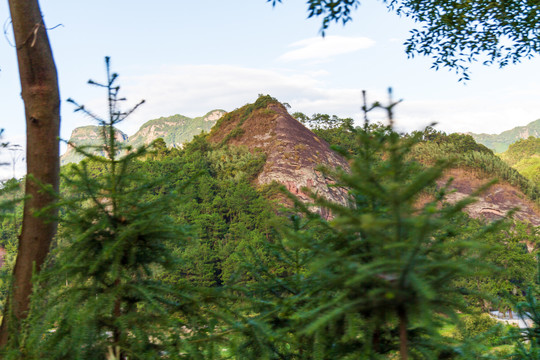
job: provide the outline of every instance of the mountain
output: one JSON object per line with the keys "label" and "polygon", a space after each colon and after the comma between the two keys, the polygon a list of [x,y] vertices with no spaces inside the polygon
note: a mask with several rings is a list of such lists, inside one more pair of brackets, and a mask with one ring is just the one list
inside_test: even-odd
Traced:
{"label": "mountain", "polygon": [[[90,125],[90,126],[79,127],[73,130],[70,138],[67,150],[61,157],[61,166],[73,162],[79,162],[85,157],[81,154],[76,152],[73,145],[84,148],[90,153],[103,156],[105,154],[97,148],[102,144],[102,127]],[[115,136],[117,141],[121,143],[126,143],[128,140],[128,136],[120,130],[116,130]]]}
{"label": "mountain", "polygon": [[[210,130],[207,140],[216,146],[229,145],[245,147],[252,152],[264,153],[266,159],[254,182],[259,186],[270,184],[274,182],[280,183],[304,202],[311,202],[307,189],[337,203],[348,204],[347,190],[333,186],[333,181],[318,170],[320,165],[330,168],[340,167],[347,169],[349,165],[345,159],[330,149],[330,145],[291,116],[283,105],[269,96],[261,96],[255,103],[246,105],[230,113],[220,110],[214,110],[201,117],[193,118],[177,115],[148,121],[130,138],[118,130],[117,139],[124,143],[136,146],[147,144],[158,138],[163,138],[169,147],[180,147],[200,132]],[[471,193],[484,182],[497,176],[501,181],[479,197],[479,201],[466,210],[472,217],[498,218],[514,207],[520,207],[515,217],[540,226],[540,189],[483,146],[471,146],[474,142],[470,135],[452,134],[446,138],[428,142],[419,147],[418,158],[426,158],[428,163],[439,157],[459,157],[456,165],[441,181],[454,177],[453,193],[447,196],[449,201],[456,201]],[[520,141],[511,147],[503,158],[515,167],[524,164],[532,175],[539,173],[537,162],[531,165],[530,161],[538,159],[537,138]],[[98,145],[100,141],[99,126],[88,126],[73,130],[71,141],[78,145]],[[523,127],[517,128],[501,134],[509,138],[511,132],[522,136],[533,134],[536,125],[540,125],[540,120]],[[80,161],[81,157],[70,147],[62,159],[63,164],[72,161]],[[317,208],[323,217],[331,218],[328,209]]]}
{"label": "mountain", "polygon": [[[275,181],[283,185],[292,193],[304,202],[310,202],[310,196],[304,191],[305,187],[331,201],[342,204],[347,204],[348,200],[347,192],[344,188],[332,187],[333,181],[317,169],[320,165],[331,168],[349,168],[348,163],[344,158],[332,150],[327,143],[308,129],[289,114],[284,106],[269,96],[262,96],[253,104],[249,104],[222,117],[216,124],[208,136],[211,143],[246,147],[253,152],[260,151],[266,155],[266,161],[256,180],[257,186],[269,184]],[[318,208],[316,209],[325,219],[332,216],[327,209]]]}
{"label": "mountain", "polygon": [[[217,146],[224,145],[243,146],[254,152],[263,152],[266,156],[266,161],[255,182],[259,186],[269,184],[275,181],[283,185],[305,203],[311,200],[305,188],[324,197],[328,200],[341,204],[347,204],[348,199],[346,190],[332,186],[333,180],[326,177],[318,170],[320,166],[331,168],[341,167],[348,170],[349,165],[343,157],[331,150],[328,143],[301,124],[289,114],[284,106],[269,96],[262,96],[253,104],[249,104],[222,117],[216,124],[209,135],[208,140]],[[486,147],[476,144],[470,135],[453,134],[437,141],[428,141],[417,148],[416,157],[427,159],[427,165],[439,157],[458,157],[455,166],[447,172],[439,182],[441,186],[452,178],[452,192],[448,194],[446,200],[452,203],[472,194],[480,187],[491,179],[498,178],[500,181],[478,196],[478,201],[467,207],[466,212],[473,218],[495,219],[500,218],[513,209],[518,208],[514,215],[516,219],[527,221],[535,226],[540,226],[540,189],[526,179],[496,156]],[[332,214],[326,209],[316,209],[324,218],[330,218]]]}
{"label": "mountain", "polygon": [[[540,209],[538,205],[530,199],[518,188],[503,180],[488,188],[487,190],[478,195],[477,201],[467,207],[465,211],[468,215],[474,218],[482,218],[490,220],[500,219],[513,209],[517,209],[513,216],[515,219],[528,222],[534,226],[540,226]],[[486,178],[486,175],[480,171],[468,168],[453,168],[446,172],[445,175],[438,180],[440,187],[453,178],[451,185],[452,192],[446,195],[446,200],[451,203],[454,203],[472,194],[477,189],[486,183],[491,177]]]}
{"label": "mountain", "polygon": [[439,159],[452,159],[453,166],[438,181],[439,187],[451,180],[450,187],[451,192],[446,194],[446,201],[454,203],[472,194],[479,188],[495,178],[497,182],[477,196],[477,201],[466,208],[466,213],[473,218],[482,218],[490,220],[503,217],[510,211],[517,208],[514,214],[514,218],[528,222],[535,226],[540,226],[540,187],[529,180],[502,160],[486,147],[476,144],[470,135],[453,133],[449,135],[443,134],[431,134],[430,139],[417,144],[413,150],[413,155],[416,160],[426,165],[432,164]]}
{"label": "mountain", "polygon": [[[140,129],[133,135],[129,137],[118,129],[117,139],[122,143],[136,147],[149,144],[158,138],[163,138],[169,147],[180,147],[185,143],[190,141],[194,136],[199,134],[203,131],[208,132],[220,117],[227,113],[223,110],[216,109],[209,112],[203,116],[194,118],[190,118],[182,115],[177,115],[151,120],[142,125]],[[69,142],[77,146],[96,146],[102,143],[102,137],[98,126],[85,126],[74,129],[72,133]],[[82,160],[83,156],[77,153],[72,146],[68,146],[66,153],[61,156],[61,164],[64,165],[71,162],[78,162]],[[99,155],[105,155],[95,150],[90,152]]]}
{"label": "mountain", "polygon": [[503,132],[499,134],[487,134],[483,133],[481,134],[467,133],[470,135],[479,143],[484,145],[491,149],[497,153],[501,153],[507,150],[510,145],[520,139],[526,139],[531,136],[536,137],[540,137],[540,119],[532,122],[525,126],[520,126]]}
{"label": "mountain", "polygon": [[208,132],[216,122],[220,118],[226,113],[224,110],[212,110],[203,116],[194,118],[190,118],[182,115],[177,115],[151,120],[142,125],[140,129],[133,135],[129,137],[129,144],[135,147],[149,144],[157,138],[163,138],[169,147],[180,147],[184,144],[203,131]]}
{"label": "mountain", "polygon": [[530,137],[526,139],[521,139],[510,145],[508,149],[499,155],[504,161],[515,169],[524,176],[535,183],[540,187],[540,137],[536,138],[534,137]]}

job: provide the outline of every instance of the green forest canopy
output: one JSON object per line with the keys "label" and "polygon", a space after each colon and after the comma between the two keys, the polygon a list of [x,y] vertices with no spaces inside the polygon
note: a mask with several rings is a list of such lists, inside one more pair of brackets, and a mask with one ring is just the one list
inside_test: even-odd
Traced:
{"label": "green forest canopy", "polygon": [[[35,301],[31,327],[21,346],[31,356],[57,358],[78,354],[81,358],[104,358],[111,340],[100,336],[105,329],[120,329],[115,343],[134,357],[153,358],[157,344],[146,341],[149,335],[161,341],[161,351],[183,353],[202,358],[287,358],[361,358],[367,354],[391,358],[400,352],[413,356],[457,358],[507,354],[518,350],[507,329],[494,327],[494,321],[480,314],[490,309],[515,310],[515,303],[526,300],[528,286],[535,283],[536,255],[527,251],[525,244],[536,243],[538,234],[525,224],[493,228],[460,212],[468,201],[440,209],[434,181],[448,164],[440,158],[457,155],[457,166],[483,167],[493,162],[498,175],[511,174],[491,151],[475,143],[470,136],[426,132],[403,136],[382,125],[353,128],[349,120],[319,115],[315,118],[336,120],[314,131],[338,147],[353,163],[351,174],[337,173],[332,175],[350,189],[356,206],[346,208],[319,201],[332,208],[337,218],[327,222],[301,205],[292,212],[269,201],[279,189],[278,185],[256,189],[252,183],[266,158],[242,148],[211,145],[203,134],[179,150],[157,145],[155,152],[129,158],[120,175],[126,190],[118,195],[118,216],[110,217],[100,201],[89,207],[91,197],[69,189],[73,186],[103,193],[111,173],[106,160],[98,157],[63,168],[62,188],[65,199],[57,245]],[[123,241],[137,241],[128,248],[143,246],[142,239],[151,239],[160,234],[165,251],[161,265],[153,258],[133,257],[134,265],[154,261],[137,282],[129,276],[121,288],[106,280],[120,270],[106,267],[93,275],[93,267],[111,262],[106,248],[73,246],[98,230],[97,243],[110,238],[114,248]],[[7,264],[2,270],[5,278],[12,265],[21,209],[4,209],[1,240],[8,251]],[[136,285],[149,300],[167,303],[165,317],[157,316],[156,309],[129,289]],[[427,189],[437,197],[419,212],[411,211],[417,197]],[[121,294],[120,315],[111,317],[106,310],[115,311],[108,294]],[[103,274],[105,287],[79,287],[96,279]],[[128,326],[138,337],[122,339],[121,330]],[[89,291],[104,291],[94,302],[87,302]],[[42,337],[51,327],[56,329],[55,335]],[[129,302],[141,303],[130,311]],[[81,256],[88,251],[97,252],[92,256]],[[414,159],[423,155],[423,165]],[[113,225],[120,237],[109,231]],[[4,282],[1,293],[5,296],[7,288]],[[123,326],[112,325],[122,318]],[[412,276],[403,284],[402,276]],[[154,331],[164,326],[170,331]],[[185,333],[184,328],[200,330]],[[59,316],[66,320],[57,324]]]}

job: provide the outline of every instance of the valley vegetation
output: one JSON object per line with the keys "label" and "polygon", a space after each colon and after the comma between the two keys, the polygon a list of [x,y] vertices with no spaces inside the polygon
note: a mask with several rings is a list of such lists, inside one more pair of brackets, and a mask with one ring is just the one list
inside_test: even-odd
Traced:
{"label": "valley vegetation", "polygon": [[[538,204],[538,189],[469,136],[439,133],[430,128],[413,134],[399,134],[389,125],[365,123],[355,128],[351,120],[318,114],[311,117],[295,114],[348,160],[351,170],[326,168],[319,169],[338,186],[348,190],[349,206],[339,205],[312,193],[313,204],[330,209],[334,217],[326,219],[275,183],[257,187],[254,180],[266,162],[265,154],[239,146],[209,142],[207,134],[200,134],[182,148],[168,148],[162,139],[145,148],[131,149],[116,141],[114,126],[131,112],[118,109],[115,73],[102,86],[108,88],[111,112],[104,119],[96,118],[102,127],[101,157],[81,148],[87,159],[63,167],[57,203],[58,217],[51,219],[48,211],[39,215],[48,221],[57,220],[60,228],[42,272],[34,277],[35,288],[28,317],[3,350],[3,359],[395,359],[419,358],[432,359],[537,359],[540,349],[537,263],[538,229],[526,223],[504,219],[492,222],[470,218],[463,210],[475,199],[472,195],[452,204],[445,201],[452,182],[440,186],[437,182],[449,168],[469,167],[511,183]],[[1,246],[6,250],[0,293],[7,298],[21,219],[21,184],[13,179],[2,188]],[[486,312],[493,309],[532,315],[535,322],[527,334],[495,322]],[[260,111],[270,115],[276,100],[263,95],[237,111],[240,117]],[[393,105],[379,106],[392,117]],[[211,132],[219,132],[223,120]],[[371,109],[365,104],[366,119]],[[77,111],[87,111],[75,103]]]}

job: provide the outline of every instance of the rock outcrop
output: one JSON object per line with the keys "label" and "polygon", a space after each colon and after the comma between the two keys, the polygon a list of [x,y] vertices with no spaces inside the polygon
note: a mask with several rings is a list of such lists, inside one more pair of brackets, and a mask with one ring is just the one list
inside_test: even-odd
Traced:
{"label": "rock outcrop", "polygon": [[[255,104],[248,105],[228,114],[218,121],[210,134],[209,140],[214,143],[226,143],[230,145],[245,146],[254,151],[263,151],[267,156],[265,165],[256,180],[258,185],[270,184],[275,181],[283,185],[301,200],[305,202],[311,202],[310,197],[302,189],[306,188],[330,201],[344,205],[348,203],[347,191],[342,188],[332,186],[333,180],[327,177],[317,169],[320,165],[331,168],[348,168],[348,163],[344,158],[330,149],[329,145],[292,117],[287,111],[284,106],[266,96],[259,98]],[[331,215],[327,209],[315,208],[321,215],[328,219]]]}
{"label": "rock outcrop", "polygon": [[[506,215],[511,209],[517,209],[514,215],[515,219],[528,222],[535,226],[540,226],[540,210],[536,204],[525,196],[520,190],[504,182],[500,182],[492,186],[478,197],[476,202],[468,206],[465,210],[472,218],[482,218],[490,220],[499,219]],[[447,195],[447,202],[454,203],[470,195],[483,184],[489,180],[475,171],[462,169],[450,169],[438,182],[440,186],[444,185],[451,176],[454,179],[451,185],[453,192]]]}
{"label": "rock outcrop", "polygon": [[[98,126],[94,126],[90,126],[78,127],[72,131],[67,150],[61,157],[61,166],[72,162],[76,163],[81,161],[85,157],[81,154],[75,151],[74,146],[85,148],[85,150],[93,154],[104,156],[105,155],[103,151],[99,149],[100,145],[103,144],[103,139],[102,128]],[[126,143],[128,140],[128,136],[120,130],[116,130],[115,135],[116,140],[120,143]]]}

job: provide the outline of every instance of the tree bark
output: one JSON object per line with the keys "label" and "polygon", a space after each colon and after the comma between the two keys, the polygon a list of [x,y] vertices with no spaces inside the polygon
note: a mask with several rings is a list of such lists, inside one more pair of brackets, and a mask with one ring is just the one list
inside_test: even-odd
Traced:
{"label": "tree bark", "polygon": [[[27,317],[32,286],[33,271],[39,271],[49,251],[51,241],[56,231],[56,223],[53,219],[56,210],[51,209],[56,197],[48,192],[43,191],[43,186],[50,186],[54,192],[58,192],[59,174],[59,147],[58,142],[60,122],[60,100],[56,68],[46,29],[37,0],[9,0],[9,5],[17,53],[22,96],[24,101],[27,130],[27,144],[26,157],[27,161],[26,200],[24,204],[22,232],[19,238],[18,253],[13,274],[13,283],[0,330],[0,346],[6,345],[9,339],[17,334],[21,320]],[[49,208],[44,215],[38,217],[35,212]]]}
{"label": "tree bark", "polygon": [[399,323],[399,327],[400,349],[400,356],[402,360],[408,360],[408,333],[407,335],[408,320],[407,313],[404,306],[398,306],[397,312]]}

